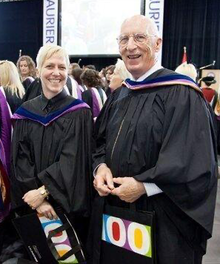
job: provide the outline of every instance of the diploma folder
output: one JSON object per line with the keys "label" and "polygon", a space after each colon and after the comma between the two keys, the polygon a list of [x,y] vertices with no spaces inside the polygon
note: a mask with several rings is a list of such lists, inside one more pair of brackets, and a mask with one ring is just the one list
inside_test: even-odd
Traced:
{"label": "diploma folder", "polygon": [[75,263],[85,263],[85,257],[78,237],[73,226],[71,224],[67,216],[63,213],[57,212],[58,218],[51,220],[47,218],[36,213],[32,213],[27,215],[18,217],[13,220],[13,223],[27,250],[32,260],[38,263],[47,264],[56,264],[58,263],[62,264],[66,263],[70,264]]}

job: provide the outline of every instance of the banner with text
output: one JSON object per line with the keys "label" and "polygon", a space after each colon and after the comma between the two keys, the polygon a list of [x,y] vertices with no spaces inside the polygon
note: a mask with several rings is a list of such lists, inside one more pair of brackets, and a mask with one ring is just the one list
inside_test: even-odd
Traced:
{"label": "banner with text", "polygon": [[43,17],[43,45],[48,44],[57,44],[58,40],[58,0],[44,0]]}
{"label": "banner with text", "polygon": [[[164,8],[164,0],[145,0],[145,16],[149,17],[156,23],[161,39],[163,36],[163,26]],[[159,57],[160,63],[162,59],[162,46],[160,52]]]}

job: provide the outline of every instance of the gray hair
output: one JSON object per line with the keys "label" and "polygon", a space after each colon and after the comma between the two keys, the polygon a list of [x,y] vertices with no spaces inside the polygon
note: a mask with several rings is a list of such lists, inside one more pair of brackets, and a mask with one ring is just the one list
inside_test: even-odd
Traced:
{"label": "gray hair", "polygon": [[182,64],[178,66],[175,70],[175,72],[185,75],[189,77],[195,81],[196,81],[197,73],[197,71],[194,65],[192,64],[182,63]]}
{"label": "gray hair", "polygon": [[124,62],[120,59],[118,59],[116,64],[115,65],[114,73],[119,75],[122,80],[124,80],[128,78],[131,78],[132,76],[128,71],[126,67]]}

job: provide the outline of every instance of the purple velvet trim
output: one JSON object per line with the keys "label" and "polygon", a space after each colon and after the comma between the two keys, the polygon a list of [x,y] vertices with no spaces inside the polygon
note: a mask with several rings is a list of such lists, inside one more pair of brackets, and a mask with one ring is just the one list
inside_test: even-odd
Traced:
{"label": "purple velvet trim", "polygon": [[7,166],[6,159],[6,158],[4,146],[2,141],[0,138],[0,159],[2,163],[2,164],[6,171]]}
{"label": "purple velvet trim", "polygon": [[77,89],[78,99],[82,100],[82,92],[79,85],[77,83]]}
{"label": "purple velvet trim", "polygon": [[1,138],[3,149],[1,147],[1,158],[3,154],[2,152],[4,151],[5,159],[5,163],[3,163],[7,173],[9,173],[10,163],[10,155],[11,137],[11,120],[10,114],[5,96],[3,94],[1,90],[0,93],[0,103],[1,119],[2,125],[1,129],[2,133],[1,134]]}
{"label": "purple velvet trim", "polygon": [[100,111],[98,100],[94,91],[92,90],[97,88],[91,88],[92,97],[93,101],[93,117],[97,117],[99,115]]}
{"label": "purple velvet trim", "polygon": [[82,103],[79,105],[77,105],[70,108],[63,112],[59,115],[58,115],[54,118],[49,121],[49,122],[45,124],[38,120],[33,119],[28,117],[22,116],[18,114],[15,113],[12,117],[13,120],[22,119],[27,119],[31,120],[35,122],[37,122],[43,125],[43,126],[47,126],[55,120],[64,115],[67,113],[75,111],[82,108],[89,108],[89,107],[86,103]]}
{"label": "purple velvet trim", "polygon": [[150,83],[138,82],[135,83],[133,80],[131,85],[129,82],[129,80],[127,80],[123,83],[127,86],[127,88],[134,90],[137,90],[142,89],[151,88],[163,86],[172,85],[182,84],[183,85],[187,85],[200,92],[201,93],[202,93],[200,88],[191,80],[185,79],[177,79],[173,80],[170,80],[153,82],[153,81]]}
{"label": "purple velvet trim", "polygon": [[79,89],[80,89],[81,93],[85,91],[84,90],[82,86],[80,85],[78,85]]}
{"label": "purple velvet trim", "polygon": [[220,120],[220,116],[216,115],[216,118],[219,122]]}

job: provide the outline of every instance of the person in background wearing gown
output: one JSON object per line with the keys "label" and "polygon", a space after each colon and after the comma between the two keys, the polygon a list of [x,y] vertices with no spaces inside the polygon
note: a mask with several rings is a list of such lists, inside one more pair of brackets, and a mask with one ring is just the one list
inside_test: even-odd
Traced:
{"label": "person in background wearing gown", "polygon": [[126,68],[124,62],[120,59],[118,59],[116,65],[115,63],[115,68],[113,73],[110,78],[109,88],[111,89],[111,92],[122,86],[122,83],[125,79],[130,78],[131,78],[131,75]]}
{"label": "person in background wearing gown", "polygon": [[205,83],[206,86],[203,86],[202,89],[203,94],[206,99],[212,108],[214,111],[218,100],[218,95],[217,91],[213,88],[212,89],[211,85],[216,83],[216,81],[214,77],[212,76],[206,76],[201,79],[201,81]]}
{"label": "person in background wearing gown", "polygon": [[111,75],[113,74],[115,67],[115,65],[108,65],[110,66],[106,67],[105,71],[105,75],[108,85],[110,83]]}
{"label": "person in background wearing gown", "polygon": [[93,123],[91,111],[85,103],[68,95],[64,87],[66,83],[68,72],[69,60],[68,55],[64,49],[59,46],[53,45],[46,45],[40,48],[36,59],[42,86],[42,94],[35,98],[24,103],[16,112],[13,116],[14,126],[14,130],[12,144],[12,206],[17,210],[18,214],[27,214],[34,210],[50,219],[57,219],[56,209],[61,207],[65,213],[67,213],[82,242],[85,243],[87,235],[87,230],[91,207],[92,186],[91,177],[91,161],[92,127]]}
{"label": "person in background wearing gown", "polygon": [[[120,34],[118,38],[119,52],[132,78],[125,81],[126,86],[116,89],[108,99],[97,120],[95,129],[96,149],[94,156],[94,186],[100,196],[95,197],[94,211],[91,223],[94,231],[91,241],[93,257],[93,263],[115,263],[130,263],[130,257],[121,259],[121,255],[127,248],[120,244],[120,230],[113,234],[117,246],[123,246],[117,256],[110,253],[113,248],[102,242],[102,225],[103,201],[114,208],[121,207],[130,211],[130,204],[134,203],[137,211],[146,211],[155,212],[155,228],[156,258],[158,264],[202,264],[202,257],[206,252],[206,243],[212,233],[217,185],[216,143],[214,135],[213,120],[210,112],[199,88],[188,76],[178,74],[161,66],[157,58],[161,47],[161,40],[156,26],[152,20],[142,15],[136,15],[125,20],[122,25]],[[141,258],[143,263],[148,263],[145,256],[134,253],[137,259],[136,264]]]}
{"label": "person in background wearing gown", "polygon": [[85,85],[84,86],[80,77],[84,70],[80,68],[76,68],[72,70],[72,75],[74,79],[77,83],[82,93],[87,89]]}
{"label": "person in background wearing gown", "polygon": [[197,76],[197,71],[194,65],[189,63],[189,64],[185,62],[184,62],[175,69],[175,72],[185,75],[191,78],[192,78],[193,81],[196,82]]}
{"label": "person in background wearing gown", "polygon": [[17,66],[22,83],[25,89],[25,91],[27,90],[29,86],[34,80],[36,76],[36,69],[35,64],[31,57],[27,55],[24,55],[20,57],[17,62]]}
{"label": "person in background wearing gown", "polygon": [[73,69],[80,68],[80,65],[77,63],[71,63],[68,70],[68,75],[72,75],[72,73]]}
{"label": "person in background wearing gown", "polygon": [[8,234],[7,233],[8,220],[7,218],[9,214],[11,206],[10,203],[10,192],[9,190],[10,186],[9,182],[10,164],[10,156],[11,134],[11,114],[5,97],[1,88],[0,89],[0,256],[2,255],[2,251],[3,243],[5,242],[5,238]]}
{"label": "person in background wearing gown", "polygon": [[24,94],[25,93],[24,88],[19,78],[18,70],[17,69],[13,62],[5,60],[6,61],[0,61],[0,86],[4,87],[3,88],[3,91],[6,97],[6,99],[10,107],[12,113],[14,113],[17,109],[22,103],[22,101]]}
{"label": "person in background wearing gown", "polygon": [[115,65],[108,65],[110,66],[106,67],[105,72],[106,85],[105,90],[107,97],[109,97],[111,93],[111,88],[109,86],[111,77],[113,74],[115,67]]}
{"label": "person in background wearing gown", "polygon": [[101,79],[98,72],[94,70],[90,69],[85,69],[80,76],[82,83],[89,89],[82,93],[82,100],[88,104],[91,108],[93,115],[94,121],[97,118],[107,98],[105,92],[101,87]]}

